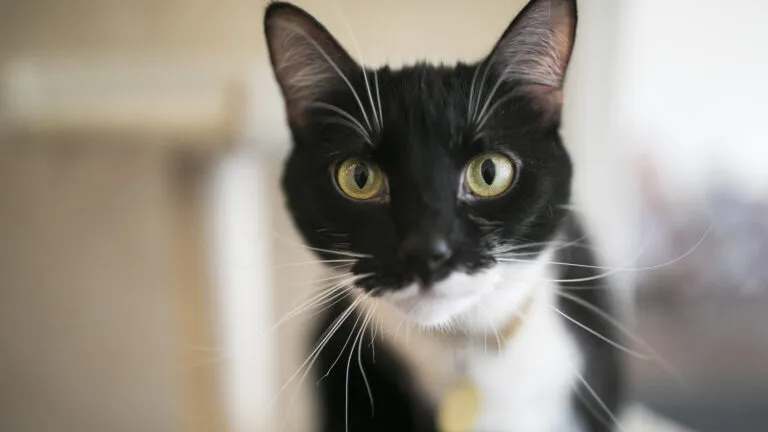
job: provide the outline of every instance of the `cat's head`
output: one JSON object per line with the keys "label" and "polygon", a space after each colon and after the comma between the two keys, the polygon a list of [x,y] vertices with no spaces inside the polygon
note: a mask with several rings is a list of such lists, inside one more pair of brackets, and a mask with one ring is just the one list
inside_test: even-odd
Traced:
{"label": "cat's head", "polygon": [[570,195],[571,163],[558,134],[564,77],[573,45],[576,23],[576,0],[532,0],[504,32],[487,57],[476,64],[460,64],[451,67],[420,64],[395,71],[387,67],[374,70],[361,68],[321,24],[296,6],[273,2],[266,11],[265,28],[272,64],[286,103],[287,115],[294,143],[284,171],[283,185],[288,207],[305,241],[322,258],[356,275],[354,286],[395,303],[420,324],[443,325],[499,294],[520,302],[538,264],[533,264],[556,232]]}

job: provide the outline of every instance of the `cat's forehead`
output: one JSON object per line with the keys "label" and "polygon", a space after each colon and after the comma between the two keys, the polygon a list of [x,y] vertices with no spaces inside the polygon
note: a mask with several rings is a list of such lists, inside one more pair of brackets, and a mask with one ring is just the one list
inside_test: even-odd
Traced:
{"label": "cat's forehead", "polygon": [[453,147],[465,137],[468,126],[469,116],[469,89],[472,78],[471,68],[467,66],[449,67],[440,67],[424,65],[417,65],[394,71],[381,70],[380,74],[382,116],[384,120],[382,145],[405,145],[409,150],[417,152],[421,149],[440,147]]}
{"label": "cat's forehead", "polygon": [[445,115],[446,111],[451,111],[459,109],[466,112],[473,68],[462,65],[452,67],[423,65],[419,64],[392,71],[384,70],[380,72],[382,89],[386,90],[386,98],[383,103],[391,105],[382,107],[392,115]]}

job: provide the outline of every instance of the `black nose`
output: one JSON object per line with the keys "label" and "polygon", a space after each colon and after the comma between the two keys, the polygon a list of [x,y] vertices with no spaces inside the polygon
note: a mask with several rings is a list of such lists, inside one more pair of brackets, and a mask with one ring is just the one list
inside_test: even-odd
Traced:
{"label": "black nose", "polygon": [[410,266],[420,280],[423,285],[428,285],[440,279],[446,275],[445,266],[452,256],[453,252],[448,242],[440,236],[419,234],[410,236],[403,241],[399,250],[399,256],[406,264]]}

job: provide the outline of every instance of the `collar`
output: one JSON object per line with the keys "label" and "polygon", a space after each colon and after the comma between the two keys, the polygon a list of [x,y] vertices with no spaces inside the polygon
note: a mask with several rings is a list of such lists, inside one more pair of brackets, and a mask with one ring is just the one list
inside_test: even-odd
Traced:
{"label": "collar", "polygon": [[502,328],[497,331],[485,332],[481,334],[469,333],[453,333],[441,336],[448,339],[457,345],[465,344],[469,347],[481,347],[486,351],[490,348],[494,348],[500,353],[519,333],[522,329],[536,301],[537,297],[534,292],[525,298],[520,306],[515,311],[514,315]]}

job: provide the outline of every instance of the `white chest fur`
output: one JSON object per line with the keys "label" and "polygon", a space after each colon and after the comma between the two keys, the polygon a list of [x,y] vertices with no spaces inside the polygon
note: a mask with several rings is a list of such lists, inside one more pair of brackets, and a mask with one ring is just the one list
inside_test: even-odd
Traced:
{"label": "white chest fur", "polygon": [[[399,328],[393,344],[414,370],[426,394],[437,406],[456,382],[469,379],[480,392],[482,403],[473,429],[478,432],[579,432],[573,411],[571,392],[577,383],[582,361],[574,341],[553,308],[555,299],[554,287],[547,283],[533,283],[527,287],[536,299],[522,318],[522,325],[517,333],[498,350],[495,332],[489,331],[486,337],[487,343],[463,344],[441,336],[412,329],[408,332],[399,327],[402,323],[402,315],[395,314],[384,320],[385,333],[392,335]],[[478,326],[477,317],[471,317],[469,321],[459,323],[464,327],[476,329],[490,324],[485,320]],[[491,296],[490,301],[497,306],[504,303],[504,299]],[[500,328],[500,323],[491,322],[489,328]],[[519,299],[515,299],[515,307],[519,306]]]}
{"label": "white chest fur", "polygon": [[578,381],[577,374],[581,366],[581,360],[573,339],[569,336],[562,322],[551,309],[548,298],[540,298],[528,315],[518,334],[506,344],[501,352],[487,352],[474,348],[466,358],[466,375],[478,388],[482,397],[481,412],[475,425],[476,431],[523,432],[563,432],[578,431],[573,413],[571,391]]}

